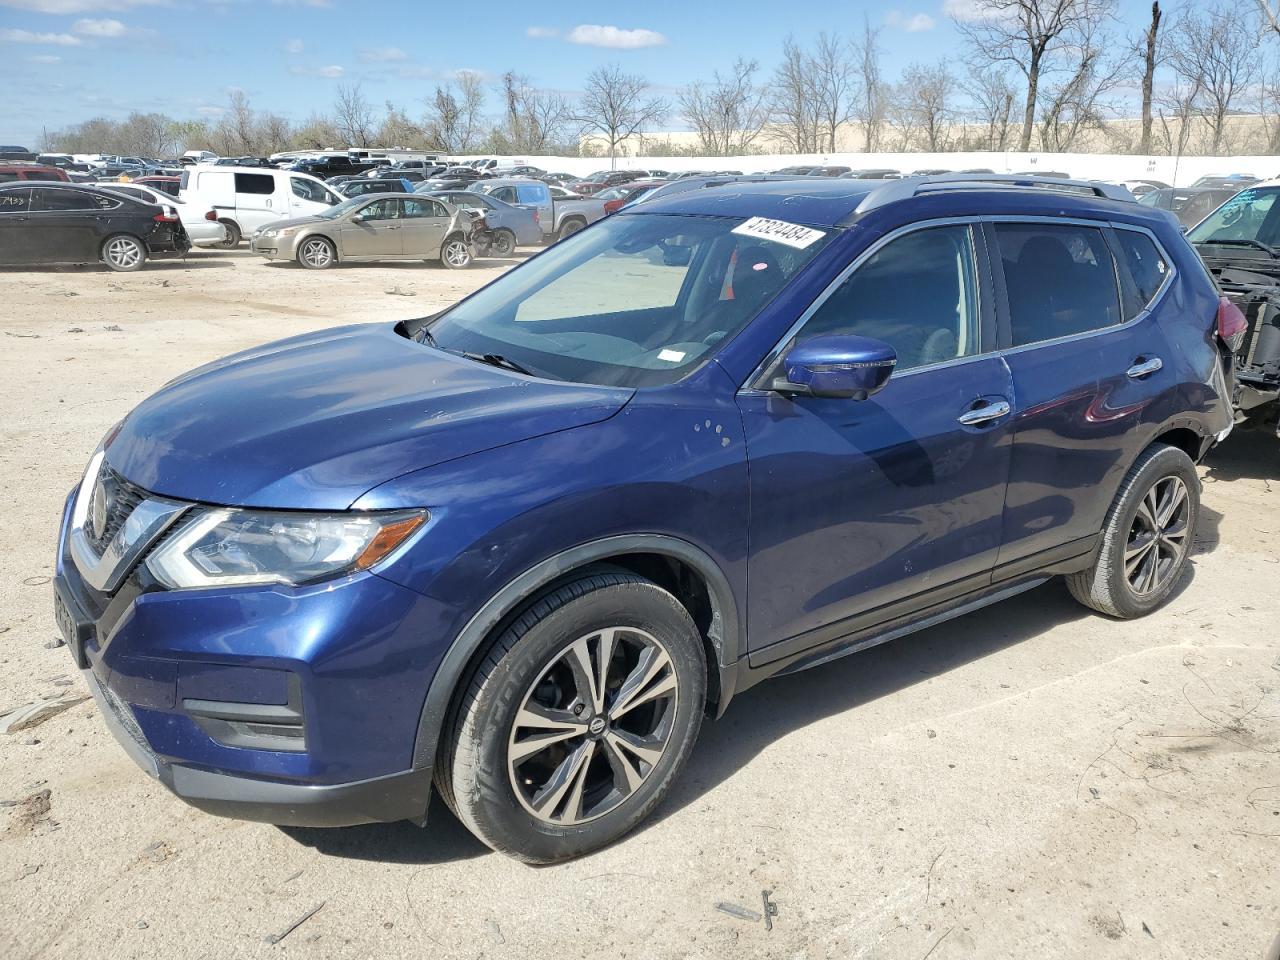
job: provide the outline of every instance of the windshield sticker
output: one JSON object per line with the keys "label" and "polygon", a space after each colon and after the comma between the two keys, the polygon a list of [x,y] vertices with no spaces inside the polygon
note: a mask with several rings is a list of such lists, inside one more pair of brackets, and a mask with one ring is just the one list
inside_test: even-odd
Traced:
{"label": "windshield sticker", "polygon": [[658,355],[658,359],[667,362],[678,363],[684,360],[686,353],[682,351],[678,351],[669,349],[662,349]]}
{"label": "windshield sticker", "polygon": [[733,229],[732,233],[780,243],[798,249],[806,248],[825,236],[825,232],[785,221],[758,217],[752,217]]}

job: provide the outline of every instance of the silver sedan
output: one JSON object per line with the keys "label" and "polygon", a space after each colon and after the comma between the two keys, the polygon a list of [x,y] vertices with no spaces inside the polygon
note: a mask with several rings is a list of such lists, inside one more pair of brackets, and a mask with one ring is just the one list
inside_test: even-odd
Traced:
{"label": "silver sedan", "polygon": [[391,194],[370,194],[346,200],[319,214],[269,223],[251,236],[251,250],[271,260],[294,260],[308,269],[326,269],[338,263],[384,260],[438,260],[451,269],[463,269],[471,264],[471,219],[454,207],[431,198]]}

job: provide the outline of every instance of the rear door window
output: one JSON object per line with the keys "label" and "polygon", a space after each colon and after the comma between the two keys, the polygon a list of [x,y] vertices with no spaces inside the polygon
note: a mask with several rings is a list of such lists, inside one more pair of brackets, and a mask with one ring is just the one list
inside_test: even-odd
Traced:
{"label": "rear door window", "polygon": [[526,204],[541,204],[546,202],[548,198],[548,193],[546,187],[534,184],[521,185],[516,188],[518,202]]}
{"label": "rear door window", "polygon": [[37,188],[33,190],[32,209],[36,211],[73,211],[94,209],[96,205],[92,197],[79,191],[71,190],[43,189]]}
{"label": "rear door window", "polygon": [[239,194],[260,195],[272,195],[275,191],[275,179],[269,175],[244,173],[235,173],[235,192]]}
{"label": "rear door window", "polygon": [[1155,243],[1148,235],[1134,230],[1117,229],[1115,233],[1119,259],[1132,281],[1132,290],[1125,290],[1125,320],[1136,316],[1148,307],[1162,288],[1169,273],[1169,266],[1163,254]]}
{"label": "rear door window", "polygon": [[434,200],[415,198],[407,198],[402,201],[404,216],[408,218],[439,218],[447,216],[445,208]]}
{"label": "rear door window", "polygon": [[1120,297],[1114,261],[1100,229],[1072,224],[1024,223],[996,223],[995,228],[1007,290],[1011,343],[1015,347],[1103,329],[1121,323]]}

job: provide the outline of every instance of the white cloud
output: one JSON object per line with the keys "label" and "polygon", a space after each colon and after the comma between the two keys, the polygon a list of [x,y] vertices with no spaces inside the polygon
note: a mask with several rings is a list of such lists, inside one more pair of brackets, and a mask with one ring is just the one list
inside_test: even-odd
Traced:
{"label": "white cloud", "polygon": [[303,52],[305,48],[304,40],[297,38],[289,40],[285,46],[286,52],[290,54],[299,54]]}
{"label": "white cloud", "polygon": [[913,15],[909,15],[897,10],[890,10],[884,19],[888,25],[912,33],[929,31],[933,29],[936,24],[934,18],[924,13],[917,13]]}
{"label": "white cloud", "polygon": [[616,49],[631,49],[665,45],[669,40],[661,33],[646,29],[625,29],[610,25],[581,24],[570,30],[565,39],[569,42],[577,44]]}
{"label": "white cloud", "polygon": [[127,31],[127,27],[120,21],[115,19],[80,19],[75,22],[72,28],[73,32],[81,35],[106,38],[122,37]]}
{"label": "white cloud", "polygon": [[207,105],[209,106],[200,106],[196,108],[196,113],[203,116],[215,117],[219,117],[226,113],[226,107]]}
{"label": "white cloud", "polygon": [[559,30],[555,28],[540,26],[531,26],[526,29],[526,34],[529,38],[540,39],[553,38],[559,36]]}
{"label": "white cloud", "polygon": [[944,14],[958,21],[974,21],[994,18],[994,14],[989,5],[982,0],[944,0],[943,7]]}
{"label": "white cloud", "polygon": [[147,6],[164,5],[168,0],[0,0],[0,6],[41,13],[57,15],[65,15],[105,11],[115,11]]}
{"label": "white cloud", "polygon": [[300,76],[315,76],[329,78],[340,78],[345,74],[345,70],[342,66],[336,65],[329,65],[316,68],[312,68],[299,66],[289,67],[289,73]]}
{"label": "white cloud", "polygon": [[397,62],[407,60],[409,55],[398,47],[386,47],[385,48],[363,49],[359,52],[359,59],[365,62]]}
{"label": "white cloud", "polygon": [[78,38],[67,33],[35,32],[19,29],[0,30],[0,41],[19,43],[68,46],[80,46],[83,42]]}
{"label": "white cloud", "polygon": [[56,64],[62,61],[62,56],[52,55],[35,55],[27,58],[29,62],[41,64]]}

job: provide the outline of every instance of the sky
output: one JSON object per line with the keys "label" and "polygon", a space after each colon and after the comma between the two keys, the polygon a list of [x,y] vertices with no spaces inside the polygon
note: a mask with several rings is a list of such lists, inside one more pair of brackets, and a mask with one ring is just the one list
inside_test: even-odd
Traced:
{"label": "sky", "polygon": [[[0,0],[0,143],[36,146],[41,133],[97,116],[121,118],[132,110],[217,120],[233,87],[246,91],[252,105],[300,121],[315,111],[328,112],[339,84],[359,81],[368,100],[380,105],[388,99],[420,118],[423,99],[458,70],[474,70],[494,80],[509,68],[530,77],[534,85],[573,94],[594,67],[614,63],[646,77],[658,93],[671,98],[681,86],[729,66],[736,57],[754,58],[769,72],[788,33],[804,44],[822,31],[851,34],[861,29],[864,17],[881,30],[885,76],[892,80],[911,62],[946,62],[959,72],[962,54],[952,16],[962,16],[972,0],[855,0],[843,4],[749,0],[609,4],[598,2],[514,3],[490,0],[467,4],[388,0],[372,3],[349,0]],[[1121,30],[1138,31],[1149,13],[1150,0],[1120,0]]]}

